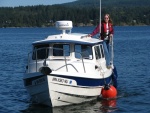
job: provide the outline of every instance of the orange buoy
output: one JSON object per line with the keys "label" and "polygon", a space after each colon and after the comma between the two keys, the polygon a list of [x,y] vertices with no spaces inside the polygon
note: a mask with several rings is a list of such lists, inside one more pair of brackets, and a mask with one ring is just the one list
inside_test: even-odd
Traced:
{"label": "orange buoy", "polygon": [[110,86],[106,85],[104,85],[106,86],[102,88],[102,92],[101,93],[103,98],[111,98],[109,99],[113,98],[116,98],[117,96],[117,91],[115,87],[111,85]]}

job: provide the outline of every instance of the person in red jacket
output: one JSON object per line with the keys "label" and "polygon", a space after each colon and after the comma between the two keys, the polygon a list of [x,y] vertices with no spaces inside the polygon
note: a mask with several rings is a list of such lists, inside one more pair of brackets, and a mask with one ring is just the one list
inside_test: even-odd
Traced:
{"label": "person in red jacket", "polygon": [[112,21],[109,14],[105,14],[104,18],[101,23],[101,24],[98,25],[91,34],[87,35],[91,37],[92,37],[98,33],[100,32],[100,27],[101,29],[100,38],[101,40],[105,40],[108,41],[110,37],[112,37],[114,33],[114,31]]}
{"label": "person in red jacket", "polygon": [[103,47],[104,45],[104,47],[105,52],[106,64],[109,69],[111,66],[110,58],[109,45],[110,38],[113,38],[114,31],[112,21],[109,14],[105,14],[104,18],[100,24],[96,27],[92,33],[88,35],[88,37],[92,37],[98,33],[100,33],[100,39],[103,40],[104,40]]}

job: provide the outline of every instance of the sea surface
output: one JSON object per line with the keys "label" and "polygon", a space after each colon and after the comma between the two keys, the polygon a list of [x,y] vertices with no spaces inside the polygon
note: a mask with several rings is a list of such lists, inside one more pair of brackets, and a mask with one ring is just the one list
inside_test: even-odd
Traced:
{"label": "sea surface", "polygon": [[[99,100],[78,105],[72,106],[53,108],[48,107],[44,106],[31,104],[29,96],[23,84],[23,76],[25,72],[25,68],[27,64],[27,57],[28,53],[32,50],[31,43],[35,41],[44,39],[49,35],[60,33],[62,33],[53,27],[45,28],[0,28],[0,113],[104,113],[108,112],[117,113],[150,113],[150,26],[138,26],[134,27],[128,26],[123,27],[119,26],[115,26],[114,45],[114,54],[115,52],[114,63],[118,72],[118,99],[110,101]],[[74,27],[72,32],[80,33],[91,33],[94,27]]]}

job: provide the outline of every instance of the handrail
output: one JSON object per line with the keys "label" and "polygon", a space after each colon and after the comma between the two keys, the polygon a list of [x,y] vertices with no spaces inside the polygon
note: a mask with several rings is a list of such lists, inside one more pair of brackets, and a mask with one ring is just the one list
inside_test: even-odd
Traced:
{"label": "handrail", "polygon": [[[40,50],[45,49],[46,51],[46,56],[48,54],[47,51],[49,49],[55,49],[64,51],[65,54],[65,50],[63,49],[50,47],[42,47],[44,48],[39,48],[32,51],[28,53],[28,66],[29,68],[30,59],[29,61],[30,57],[30,53],[31,54],[35,53],[36,57],[35,55],[36,65],[36,73],[37,71],[37,65],[38,59],[37,54],[38,50]],[[67,60],[65,55],[64,54],[65,63],[67,72],[68,72],[67,61],[65,60]],[[47,59],[45,56],[45,63]],[[29,72],[29,71],[28,70],[28,72]]]}
{"label": "handrail", "polygon": [[[36,57],[35,55],[36,68],[36,72],[38,72],[38,68],[37,70],[38,66],[37,68],[38,60],[38,53],[37,55],[38,50],[40,50],[45,49],[46,51],[46,56],[48,53],[48,49],[53,49],[62,50],[63,52],[64,53],[65,53],[66,50],[64,49],[49,47],[42,47],[44,48],[39,48],[32,51],[28,53],[28,70],[30,67],[29,66],[30,62],[30,58],[32,58],[32,54],[35,53]],[[68,65],[70,64],[67,64],[67,60],[66,56],[67,55],[63,54],[65,62],[65,65],[63,66],[66,66],[66,70],[68,73]],[[79,53],[81,56],[82,63],[83,65],[84,73],[86,73],[85,66],[83,59],[82,53],[78,52],[75,53]],[[45,64],[47,60],[47,57],[45,57],[43,65],[46,66]],[[57,71],[59,69],[58,67]],[[75,70],[78,72],[76,69]],[[31,56],[30,57],[30,55],[31,55]],[[29,73],[29,70],[28,71]]]}
{"label": "handrail", "polygon": [[[71,65],[76,71],[77,72],[79,71],[71,64],[67,64],[67,65]],[[66,65],[64,65],[55,70],[56,71],[64,67]]]}
{"label": "handrail", "polygon": [[81,55],[82,61],[84,72],[85,74],[86,72],[85,67],[82,54],[79,52],[75,52],[78,53]]}
{"label": "handrail", "polygon": [[[67,73],[68,72],[68,68],[66,59],[66,55],[64,54],[65,61],[66,69]],[[63,50],[63,54],[64,52],[65,54],[65,50]]]}

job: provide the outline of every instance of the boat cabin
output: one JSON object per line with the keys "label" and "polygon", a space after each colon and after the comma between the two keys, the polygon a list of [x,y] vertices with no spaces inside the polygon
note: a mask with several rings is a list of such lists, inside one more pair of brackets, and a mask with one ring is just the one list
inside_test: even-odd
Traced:
{"label": "boat cabin", "polygon": [[[97,65],[102,64],[104,64],[100,66],[104,67],[106,64],[104,50],[103,45],[103,41],[101,41],[101,40],[88,37],[85,36],[88,34],[81,34],[69,33],[65,33],[64,29],[71,29],[69,28],[62,28],[62,25],[60,29],[63,29],[63,33],[61,34],[48,36],[45,40],[37,41],[33,43],[33,53],[32,51],[29,55],[28,70],[29,74],[31,72],[38,72],[39,68],[43,66],[47,66],[51,68],[52,70],[56,71],[66,71],[66,72],[70,71],[75,72],[79,72],[83,71],[85,73],[89,71],[88,69],[92,68],[91,66],[91,62],[93,64],[93,69],[100,67]],[[81,65],[78,64],[82,63],[81,64]],[[62,23],[65,24],[67,23]]]}

